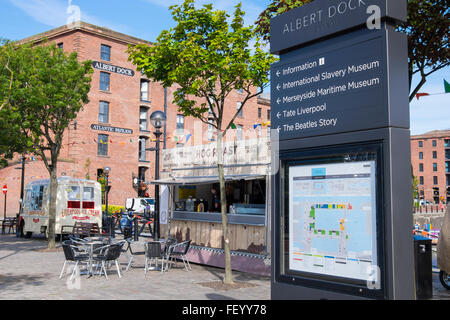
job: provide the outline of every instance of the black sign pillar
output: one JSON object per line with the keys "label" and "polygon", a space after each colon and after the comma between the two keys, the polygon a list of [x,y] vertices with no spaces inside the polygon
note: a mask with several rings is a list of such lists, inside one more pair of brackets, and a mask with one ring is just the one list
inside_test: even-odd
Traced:
{"label": "black sign pillar", "polygon": [[280,60],[271,67],[271,128],[279,134],[279,152],[272,154],[272,162],[280,166],[272,182],[272,282],[271,293],[273,299],[414,299],[414,291],[410,147],[407,54],[406,36],[395,31],[395,25],[406,20],[406,1],[378,0],[318,0],[274,18],[271,22],[271,52],[280,56]]}

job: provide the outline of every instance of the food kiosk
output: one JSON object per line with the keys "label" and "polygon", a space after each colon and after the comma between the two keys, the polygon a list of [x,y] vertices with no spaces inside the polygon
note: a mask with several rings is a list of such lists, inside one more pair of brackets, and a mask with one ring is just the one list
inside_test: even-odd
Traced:
{"label": "food kiosk", "polygon": [[[150,182],[162,185],[160,219],[161,237],[169,236],[181,241],[192,240],[188,256],[191,262],[220,267],[224,267],[222,225],[219,180],[217,166],[217,143],[205,145],[162,150],[162,165],[161,180]],[[226,187],[227,211],[230,245],[232,256],[232,269],[266,275],[270,275],[269,216],[270,199],[269,195],[270,177],[270,140],[266,138],[253,139],[225,142],[223,148]]]}

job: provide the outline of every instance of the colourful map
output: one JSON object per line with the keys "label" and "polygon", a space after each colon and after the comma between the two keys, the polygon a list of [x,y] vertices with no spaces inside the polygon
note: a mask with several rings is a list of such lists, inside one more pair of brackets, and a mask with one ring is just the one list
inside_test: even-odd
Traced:
{"label": "colourful map", "polygon": [[323,274],[362,280],[366,280],[370,277],[371,266],[376,264],[376,235],[375,214],[376,210],[375,193],[375,162],[368,161],[342,164],[331,164],[324,166],[299,166],[290,168],[290,215],[289,219],[290,241],[289,245],[291,270]]}

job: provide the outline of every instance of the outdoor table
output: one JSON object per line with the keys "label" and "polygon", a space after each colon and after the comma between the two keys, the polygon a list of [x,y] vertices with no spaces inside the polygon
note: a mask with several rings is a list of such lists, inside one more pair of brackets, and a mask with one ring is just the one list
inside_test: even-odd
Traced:
{"label": "outdoor table", "polygon": [[87,277],[91,277],[93,274],[92,268],[93,266],[93,259],[94,245],[98,244],[102,245],[105,243],[101,240],[93,240],[85,242],[85,245],[89,248],[89,252],[88,273],[89,276]]}

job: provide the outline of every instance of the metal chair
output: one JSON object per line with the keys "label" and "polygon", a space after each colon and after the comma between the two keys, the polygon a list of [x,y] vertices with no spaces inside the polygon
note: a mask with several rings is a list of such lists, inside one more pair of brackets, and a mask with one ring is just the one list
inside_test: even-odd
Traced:
{"label": "metal chair", "polygon": [[[130,257],[129,257],[126,269],[126,271],[128,271],[130,267],[135,256],[141,255],[145,255],[145,246],[142,242],[129,240],[127,238],[126,242],[128,243],[128,246],[126,251],[129,251]],[[133,246],[135,246],[144,247],[144,250],[142,251],[136,250],[136,247],[133,251]]]}
{"label": "metal chair", "polygon": [[[162,263],[161,272],[164,272],[168,270],[168,264],[170,255],[173,250],[173,244],[174,246],[177,242],[178,241],[174,238],[170,238],[170,237],[166,240],[164,249],[162,255]],[[166,264],[166,268],[164,265]]]}
{"label": "metal chair", "polygon": [[[145,255],[146,259],[145,260],[145,273],[146,275],[148,270],[151,265],[152,265],[152,261],[155,261],[155,267],[159,266],[158,265],[158,258],[162,258],[162,256],[161,243],[157,241],[150,241],[145,244]],[[150,260],[150,264],[148,263]]]}
{"label": "metal chair", "polygon": [[193,240],[190,240],[174,244],[168,249],[167,264],[171,258],[176,264],[176,259],[179,258],[182,260],[186,271],[192,270],[192,269],[186,256],[187,253],[190,247],[191,241]]}
{"label": "metal chair", "polygon": [[62,247],[64,252],[65,258],[64,264],[59,277],[61,280],[66,265],[68,262],[71,263],[75,263],[75,265],[70,278],[71,280],[78,266],[79,262],[86,262],[86,266],[89,259],[89,255],[81,253],[78,252],[78,247],[72,244],[72,241],[68,240],[62,243]]}
{"label": "metal chair", "polygon": [[105,263],[114,261],[116,266],[117,271],[119,278],[121,278],[120,269],[119,262],[118,264],[118,259],[120,256],[122,248],[125,242],[119,242],[117,243],[116,243],[100,247],[94,250],[94,252],[96,251],[100,252],[99,254],[93,257],[93,260],[101,263],[101,267],[103,272],[104,272],[106,278],[108,279],[106,270],[106,266]]}

